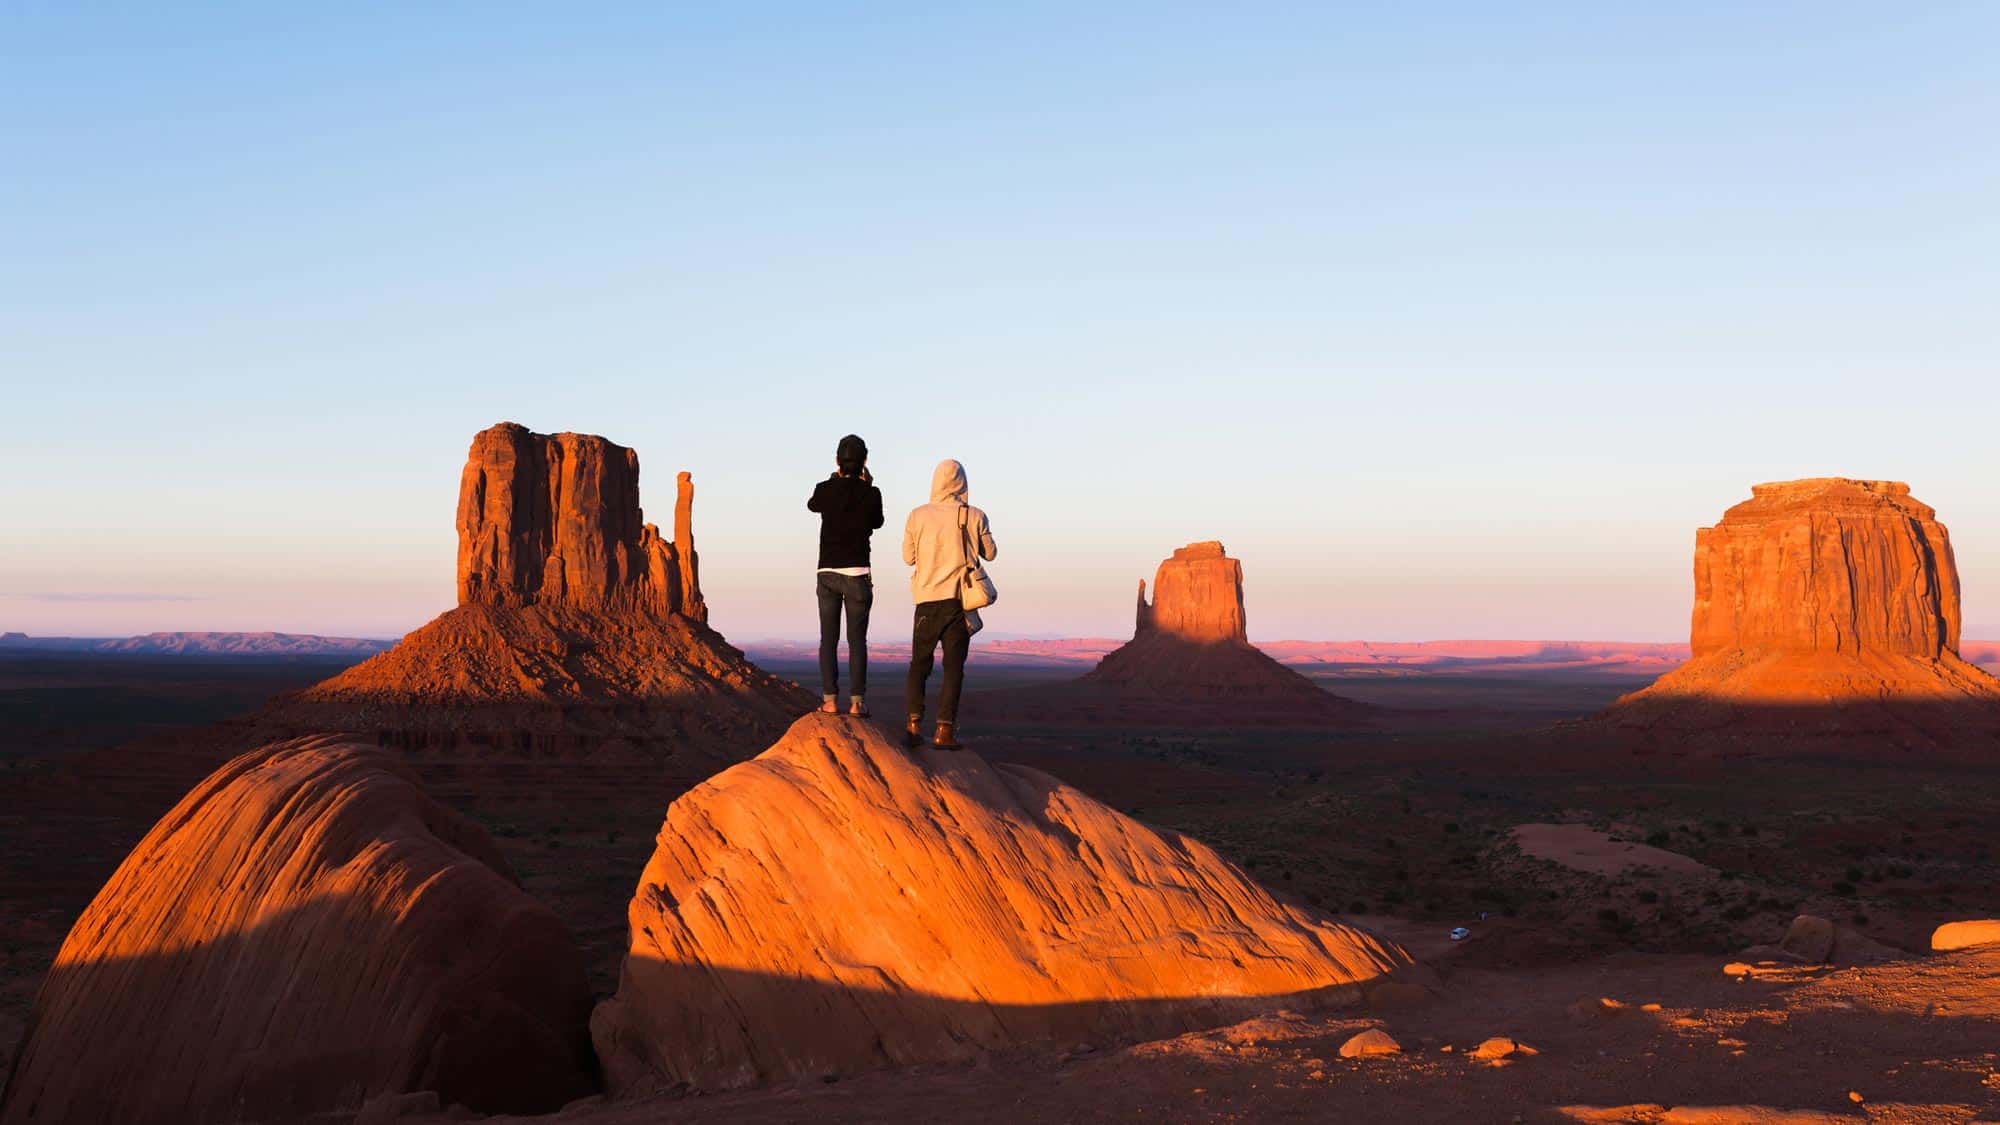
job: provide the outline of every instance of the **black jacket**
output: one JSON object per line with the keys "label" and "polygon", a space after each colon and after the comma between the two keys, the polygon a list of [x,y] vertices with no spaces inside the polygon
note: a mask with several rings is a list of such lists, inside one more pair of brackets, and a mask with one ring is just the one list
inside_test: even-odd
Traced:
{"label": "black jacket", "polygon": [[807,504],[808,510],[822,514],[818,568],[870,567],[870,539],[872,531],[884,525],[881,493],[877,487],[860,479],[837,474],[818,484]]}

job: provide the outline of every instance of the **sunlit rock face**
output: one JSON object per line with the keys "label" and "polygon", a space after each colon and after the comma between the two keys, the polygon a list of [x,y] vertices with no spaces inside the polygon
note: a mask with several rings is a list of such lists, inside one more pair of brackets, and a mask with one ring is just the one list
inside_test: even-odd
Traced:
{"label": "sunlit rock face", "polygon": [[1615,727],[1644,732],[1699,731],[1704,737],[1756,741],[1779,736],[1880,737],[1885,747],[1933,745],[2000,734],[2000,683],[1958,657],[1960,610],[1958,577],[1948,534],[1932,508],[1914,499],[1905,483],[1821,478],[1754,486],[1751,499],[1730,509],[1715,526],[1697,531],[1690,660],[1643,691],[1624,698],[1604,715]]}
{"label": "sunlit rock face", "polygon": [[641,516],[637,453],[596,435],[538,433],[504,422],[475,435],[462,474],[457,508],[459,606],[411,633],[393,648],[305,691],[277,701],[259,716],[258,731],[275,737],[329,730],[353,731],[399,749],[446,798],[605,800],[629,793],[648,799],[674,793],[768,744],[811,700],[802,690],[757,668],[710,626],[700,587],[692,523],[693,483],[685,472],[677,479],[674,541],[668,542]]}
{"label": "sunlit rock face", "polygon": [[762,755],[714,777],[673,802],[630,907],[631,946],[617,994],[594,1012],[591,1031],[614,1093],[684,1083],[711,1089],[893,1065],[964,1058],[981,1050],[1050,1039],[1072,1042],[1162,1034],[1229,1021],[1278,1003],[1339,1003],[1408,961],[1401,949],[1322,914],[1280,902],[1200,842],[1146,826],[1035,770],[986,762],[971,752],[902,751],[871,723],[811,714]]}
{"label": "sunlit rock face", "polygon": [[1177,549],[1156,570],[1152,604],[1147,605],[1143,583],[1140,590],[1140,605],[1136,635],[1154,632],[1196,642],[1247,642],[1243,594],[1243,576],[1240,562],[1227,556],[1220,541],[1202,541]]}
{"label": "sunlit rock face", "polygon": [[425,796],[409,773],[381,751],[322,737],[273,745],[238,757],[207,778],[153,827],[71,929],[36,1001],[26,1041],[0,1110],[6,1122],[217,1122],[291,1120],[308,1114],[351,1111],[378,1094],[423,1091],[490,1112],[550,1111],[595,1087],[586,1023],[590,1000],[579,955],[563,922],[520,889],[482,830]]}
{"label": "sunlit rock face", "polygon": [[684,472],[678,480],[675,540],[668,542],[644,519],[639,503],[639,466],[636,452],[595,435],[534,433],[515,423],[501,423],[475,435],[462,476],[457,514],[459,603],[511,606],[537,604],[597,609],[638,605],[704,620],[706,611],[698,586],[691,526],[692,483]]}
{"label": "sunlit rock face", "polygon": [[1947,653],[1956,657],[1960,624],[1959,584],[1949,536],[1932,508],[1913,499],[1904,483],[1824,478],[1753,486],[1753,499],[1732,507],[1717,525],[1697,531],[1694,568],[1696,589],[1691,644],[1696,659],[1721,653],[1886,653],[1934,660]]}

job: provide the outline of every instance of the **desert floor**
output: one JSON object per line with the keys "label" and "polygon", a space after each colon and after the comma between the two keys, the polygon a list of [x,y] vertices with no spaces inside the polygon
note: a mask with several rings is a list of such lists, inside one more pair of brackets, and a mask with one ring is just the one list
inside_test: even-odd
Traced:
{"label": "desert floor", "polygon": [[[980,723],[980,695],[1076,675],[1067,665],[982,667],[976,654],[963,732],[974,751],[1039,767],[1148,822],[1199,836],[1282,893],[1386,928],[1437,968],[1439,994],[1407,1009],[1284,1017],[1164,1042],[998,1058],[974,1068],[936,1068],[640,1106],[577,1106],[568,1116],[595,1121],[1152,1120],[1532,1120],[1552,1107],[1753,1103],[1897,1120],[2000,1119],[1999,961],[1971,955],[1738,979],[1721,970],[1739,949],[1776,940],[1796,913],[1819,914],[1891,948],[1918,952],[1941,921],[2000,915],[2000,767],[1932,765],[1884,754],[1804,759],[1633,755],[1556,725],[1589,714],[1649,677],[1540,669],[1457,671],[1314,669],[1326,688],[1386,708],[1373,730],[1344,731],[1005,726]],[[52,801],[43,784],[70,756],[111,741],[206,723],[327,676],[338,664],[37,657],[0,666],[0,1059],[13,1055],[38,983],[69,925],[152,819],[80,791]],[[483,793],[459,802],[493,832],[528,888],[568,919],[590,957],[595,989],[615,988],[627,900],[664,811],[659,806],[564,807],[524,794]],[[1339,1043],[1370,1021],[1402,1041],[1403,1055],[1359,1062],[1337,1057]],[[1465,1052],[1491,1035],[1514,1037],[1538,1050],[1496,1067]],[[1517,838],[1515,828],[1542,823],[1583,827],[1569,852]],[[894,713],[900,667],[883,660],[875,709]],[[1618,857],[1652,848],[1686,860],[1631,867]],[[1642,1106],[1604,1120],[1660,1120]],[[808,668],[770,662],[781,675],[810,679]],[[1455,925],[1473,933],[1463,944],[1444,939]]]}

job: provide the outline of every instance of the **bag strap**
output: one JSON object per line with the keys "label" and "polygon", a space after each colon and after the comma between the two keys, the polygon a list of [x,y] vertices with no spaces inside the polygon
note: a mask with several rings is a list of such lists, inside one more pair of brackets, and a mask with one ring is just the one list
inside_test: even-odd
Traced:
{"label": "bag strap", "polygon": [[975,565],[975,555],[968,525],[969,515],[969,505],[962,505],[959,514],[959,523],[961,546],[965,559],[963,570],[969,574]]}

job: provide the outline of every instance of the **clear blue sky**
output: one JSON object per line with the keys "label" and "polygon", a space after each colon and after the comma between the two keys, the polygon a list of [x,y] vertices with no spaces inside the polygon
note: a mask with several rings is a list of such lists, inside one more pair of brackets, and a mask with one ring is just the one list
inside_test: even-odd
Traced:
{"label": "clear blue sky", "polygon": [[0,629],[103,634],[162,628],[270,628],[392,636],[450,605],[456,476],[471,434],[497,420],[604,434],[640,450],[654,518],[670,515],[672,472],[693,470],[705,581],[719,627],[736,639],[810,634],[814,524],[801,504],[844,431],[867,436],[894,515],[879,544],[884,605],[901,600],[894,531],[940,456],[961,457],[1001,539],[996,631],[1114,635],[1128,629],[1132,588],[1175,544],[1220,537],[1246,565],[1253,636],[1685,638],[1692,534],[1763,480],[1830,474],[1906,479],[1953,529],[1972,622],[2000,622],[2000,381],[2000,6],[1990,4],[1130,5],[763,5],[47,5],[0,8],[0,402]]}

